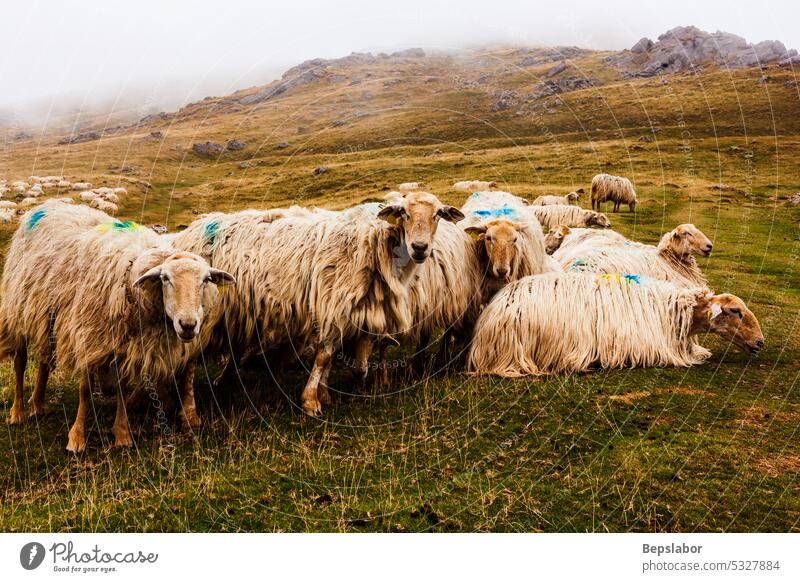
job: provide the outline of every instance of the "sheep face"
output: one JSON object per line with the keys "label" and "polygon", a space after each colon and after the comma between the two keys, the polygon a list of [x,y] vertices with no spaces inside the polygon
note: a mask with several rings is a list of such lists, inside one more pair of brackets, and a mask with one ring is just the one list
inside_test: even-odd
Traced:
{"label": "sheep face", "polygon": [[208,285],[226,285],[234,283],[234,278],[226,272],[212,268],[201,258],[190,253],[180,252],[169,256],[163,262],[144,273],[132,284],[136,288],[148,282],[160,285],[162,302],[165,315],[172,323],[175,331],[182,342],[189,342],[195,339],[199,333],[204,317],[203,299]]}
{"label": "sheep face", "polygon": [[517,244],[520,232],[526,229],[528,225],[515,223],[504,219],[496,219],[477,226],[470,227],[464,230],[482,245],[488,260],[491,272],[496,280],[509,281],[515,272],[518,261]]}
{"label": "sheep face", "polygon": [[427,259],[431,252],[433,240],[439,220],[443,219],[454,223],[463,219],[464,215],[457,208],[442,204],[434,195],[423,192],[409,192],[405,196],[382,208],[378,213],[378,217],[385,220],[394,225],[402,234],[408,254],[415,263],[422,263]]}
{"label": "sheep face", "polygon": [[696,227],[692,224],[683,224],[673,229],[670,241],[670,246],[675,253],[683,256],[690,255],[696,255],[709,256],[713,248],[711,241]]}
{"label": "sheep face", "polygon": [[611,222],[605,214],[597,212],[592,212],[590,216],[587,221],[587,226],[599,226],[605,228],[611,228]]}
{"label": "sheep face", "polygon": [[560,248],[564,238],[571,232],[568,226],[560,225],[550,229],[550,230],[545,237],[545,249],[547,254],[551,255]]}
{"label": "sheep face", "polygon": [[707,294],[695,305],[693,327],[697,331],[705,331],[714,333],[731,342],[744,351],[755,356],[764,346],[764,337],[757,319],[740,298],[731,294],[725,294],[715,295]]}
{"label": "sheep face", "polygon": [[573,205],[578,205],[580,195],[576,192],[570,192],[566,197],[568,204]]}

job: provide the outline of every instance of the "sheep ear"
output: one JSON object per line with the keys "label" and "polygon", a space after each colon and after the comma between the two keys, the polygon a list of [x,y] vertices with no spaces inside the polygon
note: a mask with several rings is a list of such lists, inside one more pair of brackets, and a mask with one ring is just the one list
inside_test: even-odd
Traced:
{"label": "sheep ear", "polygon": [[514,223],[514,228],[519,232],[526,231],[529,227],[530,226],[526,223]]}
{"label": "sheep ear", "polygon": [[464,214],[458,209],[452,206],[443,205],[438,209],[436,215],[450,222],[455,223],[465,218]]}
{"label": "sheep ear", "polygon": [[672,236],[673,238],[677,240],[680,239],[681,235],[680,234],[677,230],[674,230]]}
{"label": "sheep ear", "polygon": [[472,226],[465,229],[465,232],[474,240],[479,240],[482,235],[486,232],[486,226]]}
{"label": "sheep ear", "polygon": [[236,282],[234,277],[230,274],[224,271],[217,269],[211,268],[209,276],[212,282],[216,285],[220,286],[231,285],[235,285]]}
{"label": "sheep ear", "polygon": [[144,283],[149,282],[154,282],[159,281],[161,276],[162,270],[161,266],[157,266],[152,268],[136,279],[133,283],[133,287],[141,287]]}
{"label": "sheep ear", "polygon": [[406,212],[403,206],[395,204],[385,205],[378,213],[377,217],[384,220],[390,224],[395,225],[398,219],[405,215]]}

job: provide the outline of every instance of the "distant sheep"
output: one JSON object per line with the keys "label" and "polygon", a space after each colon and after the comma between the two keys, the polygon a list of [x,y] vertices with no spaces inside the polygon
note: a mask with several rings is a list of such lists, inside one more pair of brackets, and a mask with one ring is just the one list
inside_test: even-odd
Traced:
{"label": "distant sheep", "polygon": [[16,208],[17,206],[18,205],[14,202],[10,201],[0,201],[0,208]]}
{"label": "distant sheep", "polygon": [[584,227],[597,226],[605,228],[609,228],[611,223],[606,215],[598,212],[583,209],[576,206],[552,205],[554,206],[537,206],[531,207],[532,212],[539,221],[544,229],[550,229],[560,225],[564,225],[570,227]]}
{"label": "distant sheep", "polygon": [[627,204],[631,212],[635,211],[637,203],[637,195],[631,182],[628,178],[604,174],[598,174],[593,177],[591,184],[591,199],[592,209],[600,210],[602,202],[609,201],[614,202],[613,211],[617,212],[621,204]]}
{"label": "distant sheep", "polygon": [[87,182],[76,182],[72,184],[72,189],[77,191],[82,190],[91,190],[92,188],[92,184]]}
{"label": "distant sheep", "polygon": [[90,190],[91,191],[86,191],[79,193],[79,197],[81,201],[89,203],[100,196],[95,192]]}
{"label": "distant sheep", "polygon": [[128,194],[128,192],[126,188],[122,187],[118,187],[113,189],[113,193],[117,195],[118,196],[124,196]]}
{"label": "distant sheep", "polygon": [[417,191],[422,190],[426,187],[425,183],[421,182],[405,182],[407,183],[402,183],[397,186],[398,190],[403,191]]}
{"label": "distant sheep", "polygon": [[758,321],[740,298],[729,294],[715,295],[704,289],[687,289],[665,282],[624,275],[600,275],[592,273],[560,273],[525,278],[509,285],[499,292],[478,319],[468,359],[468,370],[473,373],[513,377],[561,372],[585,372],[597,368],[688,366],[703,363],[711,353],[696,343],[695,335],[714,332],[752,355],[763,349],[764,340]]}
{"label": "distant sheep", "polygon": [[38,204],[40,201],[35,197],[26,197],[22,199],[21,199],[19,203],[21,205],[29,205]]}
{"label": "distant sheep", "polygon": [[453,189],[461,191],[475,192],[480,191],[489,190],[497,187],[497,182],[493,181],[490,182],[486,181],[471,180],[473,181],[463,181],[457,182],[453,185]]}
{"label": "distant sheep", "polygon": [[[114,433],[117,445],[132,445],[125,412],[124,385],[136,385],[145,374],[155,386],[171,381],[174,375],[188,368],[201,347],[203,324],[212,328],[219,314],[217,285],[232,283],[231,275],[210,267],[203,259],[190,253],[176,251],[155,233],[134,223],[123,223],[88,207],[48,202],[26,213],[14,235],[0,283],[3,300],[0,306],[0,357],[14,356],[16,391],[8,422],[16,425],[24,421],[23,380],[29,349],[39,354],[39,375],[31,402],[34,414],[45,411],[44,394],[50,369],[54,362],[80,379],[78,414],[69,434],[68,450],[75,453],[85,450],[85,417],[91,404],[90,378],[97,372],[112,367],[120,377]],[[195,427],[198,423],[191,384],[181,384],[184,422]]]}
{"label": "distant sheep", "polygon": [[118,211],[117,205],[112,202],[107,201],[99,198],[95,198],[90,202],[90,206],[108,214],[115,215]]}
{"label": "distant sheep", "polygon": [[579,206],[579,195],[575,192],[571,192],[565,196],[557,196],[549,195],[537,197],[530,205],[534,206],[563,205],[570,206]]}
{"label": "distant sheep", "polygon": [[711,241],[697,228],[692,224],[683,224],[663,235],[657,247],[624,240],[608,238],[594,238],[577,245],[562,246],[553,256],[565,270],[584,271],[599,273],[627,273],[646,276],[651,278],[671,281],[683,287],[705,287],[706,279],[696,262],[694,256],[709,256],[713,248]]}
{"label": "distant sheep", "polygon": [[16,209],[12,208],[0,208],[0,224],[9,224],[13,222],[17,217],[17,213]]}

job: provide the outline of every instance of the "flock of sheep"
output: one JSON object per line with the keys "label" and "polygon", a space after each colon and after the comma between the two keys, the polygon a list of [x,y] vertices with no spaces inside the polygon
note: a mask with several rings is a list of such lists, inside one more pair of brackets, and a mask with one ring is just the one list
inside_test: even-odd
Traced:
{"label": "flock of sheep", "polygon": [[[327,385],[335,353],[342,351],[357,378],[366,379],[372,352],[378,351],[377,382],[388,382],[387,347],[399,344],[415,345],[414,367],[423,368],[427,344],[441,331],[440,360],[475,374],[514,376],[625,367],[686,366],[702,362],[710,353],[695,341],[699,334],[715,333],[753,355],[765,345],[757,319],[738,296],[710,292],[694,256],[708,256],[713,245],[695,226],[686,223],[665,234],[657,247],[634,242],[613,231],[607,215],[578,207],[579,193],[528,200],[496,189],[496,183],[475,181],[455,183],[454,188],[473,192],[460,208],[446,205],[417,182],[402,184],[381,203],[366,203],[341,211],[302,207],[207,214],[177,234],[161,234],[132,222],[122,222],[97,209],[50,200],[24,214],[12,239],[0,287],[0,357],[13,357],[17,383],[9,423],[24,423],[23,379],[29,350],[39,355],[39,373],[30,402],[30,414],[44,413],[47,378],[56,363],[80,379],[78,414],[69,434],[67,449],[76,453],[85,450],[85,421],[94,381],[113,386],[118,402],[113,431],[116,445],[131,445],[125,401],[129,389],[178,390],[182,422],[188,427],[200,426],[193,393],[194,362],[201,352],[228,357],[222,378],[236,376],[237,367],[254,352],[278,360],[279,367],[298,357],[309,361],[310,373],[300,398],[303,411],[316,416],[332,401]],[[592,207],[606,200],[636,208],[635,192],[626,179],[601,175],[592,180]]]}
{"label": "flock of sheep", "polygon": [[[24,214],[25,208],[41,203],[52,198],[45,198],[46,193],[61,194],[60,198],[54,199],[66,203],[73,203],[72,193],[77,193],[79,200],[88,204],[93,207],[113,215],[118,212],[117,204],[122,196],[127,195],[127,189],[120,187],[115,188],[107,187],[93,188],[91,183],[85,182],[71,182],[62,176],[37,176],[33,175],[26,180],[19,180],[9,183],[5,180],[0,180],[0,224],[8,224],[16,220]],[[1,200],[9,195],[16,200]]]}

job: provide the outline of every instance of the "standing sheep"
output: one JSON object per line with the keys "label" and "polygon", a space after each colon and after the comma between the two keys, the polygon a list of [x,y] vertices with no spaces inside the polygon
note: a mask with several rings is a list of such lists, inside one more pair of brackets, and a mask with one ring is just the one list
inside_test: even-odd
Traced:
{"label": "standing sheep", "polygon": [[548,230],[559,225],[564,225],[570,227],[582,227],[599,226],[605,228],[609,228],[611,223],[606,215],[598,212],[587,210],[574,206],[552,205],[554,206],[541,206],[531,207],[533,214],[541,224],[542,227]]}
{"label": "standing sheep", "polygon": [[562,246],[553,256],[565,270],[584,271],[598,273],[629,273],[673,282],[683,287],[705,287],[706,279],[696,262],[694,256],[709,256],[713,248],[711,241],[697,228],[692,224],[682,224],[662,236],[658,246],[653,246],[615,238],[597,237],[586,239],[580,244]]}
{"label": "standing sheep", "polygon": [[[232,345],[241,351],[253,344],[265,348],[296,340],[316,348],[314,364],[301,397],[303,410],[310,415],[320,414],[323,405],[331,402],[326,385],[333,354],[344,340],[366,335],[380,337],[407,332],[414,322],[409,307],[408,288],[420,265],[429,259],[439,220],[455,222],[464,217],[458,209],[444,205],[430,193],[412,192],[382,208],[376,218],[367,220],[361,215],[343,221],[340,216],[321,214],[280,217],[280,213],[245,212],[229,215],[216,214],[201,218],[174,238],[174,245],[207,256],[212,265],[230,270],[239,282],[234,293],[227,294],[224,299],[225,318]],[[232,354],[233,362],[241,354]]]}
{"label": "standing sheep", "polygon": [[739,297],[727,294],[715,295],[705,289],[685,289],[667,282],[646,279],[631,275],[599,275],[591,273],[560,273],[525,278],[501,290],[482,313],[476,325],[468,361],[468,370],[474,373],[513,377],[560,372],[586,372],[598,366],[604,368],[686,366],[701,364],[711,353],[696,343],[695,335],[714,332],[750,354],[757,354],[765,344],[758,320]]}
{"label": "standing sheep", "polygon": [[421,182],[405,182],[407,183],[402,183],[397,186],[398,190],[402,192],[411,191],[418,191],[426,188],[425,183]]}
{"label": "standing sheep", "polygon": [[[95,373],[114,368],[121,381],[117,395],[117,411],[113,430],[116,445],[131,445],[125,410],[125,386],[142,380],[158,385],[189,368],[203,341],[199,337],[205,319],[213,327],[218,305],[216,285],[232,283],[231,275],[210,267],[203,259],[190,253],[176,251],[155,233],[134,223],[122,223],[101,212],[84,207],[48,202],[28,212],[14,235],[0,285],[3,299],[0,309],[0,357],[13,356],[16,379],[15,399],[8,422],[15,425],[24,421],[23,381],[29,348],[40,355],[39,375],[31,401],[33,414],[45,412],[44,394],[53,359],[62,367],[75,373],[80,381],[78,414],[69,434],[68,450],[77,454],[86,448],[84,420],[90,404],[90,380]],[[182,418],[190,426],[199,426],[191,383],[181,385]]]}
{"label": "standing sheep", "polygon": [[628,204],[631,213],[635,211],[637,203],[637,195],[631,182],[628,178],[604,174],[598,174],[593,177],[591,184],[591,197],[592,209],[600,210],[602,202],[609,201],[614,202],[613,211],[617,213],[621,204]]}
{"label": "standing sheep", "polygon": [[453,189],[461,191],[475,192],[489,190],[497,187],[497,182],[493,181],[485,181],[474,180],[470,181],[461,181],[457,182],[453,185]]}

